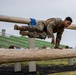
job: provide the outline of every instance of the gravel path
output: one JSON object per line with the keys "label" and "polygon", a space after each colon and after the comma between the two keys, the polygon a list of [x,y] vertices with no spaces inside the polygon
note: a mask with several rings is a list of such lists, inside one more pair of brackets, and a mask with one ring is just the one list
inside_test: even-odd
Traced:
{"label": "gravel path", "polygon": [[[42,75],[46,75],[54,73],[62,72],[71,71],[76,71],[76,65],[68,66],[69,65],[64,66],[66,65],[58,65],[60,66],[55,65],[41,66],[37,65],[37,72],[41,73],[39,74]],[[20,72],[14,72],[14,66],[13,65],[11,66],[1,66],[0,69],[0,75],[37,75],[36,72],[29,73],[28,70],[28,66],[22,66],[22,71]]]}

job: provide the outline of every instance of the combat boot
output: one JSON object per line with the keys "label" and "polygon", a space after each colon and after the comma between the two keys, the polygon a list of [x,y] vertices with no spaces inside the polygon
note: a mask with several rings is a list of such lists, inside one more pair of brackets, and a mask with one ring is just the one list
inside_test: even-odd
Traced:
{"label": "combat boot", "polygon": [[16,24],[14,27],[14,30],[18,30],[19,28],[18,24],[17,26]]}
{"label": "combat boot", "polygon": [[14,30],[20,30],[25,31],[26,30],[26,26],[21,26],[15,25],[14,28]]}

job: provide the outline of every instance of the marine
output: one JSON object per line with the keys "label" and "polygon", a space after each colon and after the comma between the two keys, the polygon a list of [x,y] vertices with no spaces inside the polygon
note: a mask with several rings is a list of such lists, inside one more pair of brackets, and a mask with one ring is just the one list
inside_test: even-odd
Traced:
{"label": "marine", "polygon": [[46,37],[50,38],[54,37],[54,33],[57,33],[56,38],[55,48],[60,48],[60,43],[62,36],[63,33],[65,28],[71,25],[72,21],[72,18],[71,17],[67,17],[63,20],[60,18],[50,18],[44,21],[41,21],[37,22],[35,26],[20,26],[16,25],[14,26],[14,30],[20,30],[20,34],[24,36],[29,36],[31,38],[36,38],[45,39]]}

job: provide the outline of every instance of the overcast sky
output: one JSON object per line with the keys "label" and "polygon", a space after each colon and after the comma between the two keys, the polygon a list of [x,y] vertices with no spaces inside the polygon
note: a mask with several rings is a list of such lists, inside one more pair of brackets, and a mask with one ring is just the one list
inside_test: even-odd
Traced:
{"label": "overcast sky", "polygon": [[[73,23],[76,23],[76,16],[75,18],[76,14],[76,0],[0,0],[0,15],[4,15],[17,17],[30,18],[34,18],[40,20],[45,20],[52,17],[57,17],[62,18],[62,20],[66,19],[64,18],[68,16],[72,17],[73,21]],[[76,40],[75,42],[76,36],[76,32],[75,30],[71,30],[67,29],[69,30],[66,29],[63,34],[61,42],[61,44],[64,44],[74,47],[76,46]],[[18,31],[14,30],[13,28],[16,23],[12,23],[0,22],[0,33],[2,29],[6,29],[6,33],[15,35],[19,35]],[[46,40],[51,41],[50,39],[46,39]],[[23,24],[18,24],[21,25]]]}

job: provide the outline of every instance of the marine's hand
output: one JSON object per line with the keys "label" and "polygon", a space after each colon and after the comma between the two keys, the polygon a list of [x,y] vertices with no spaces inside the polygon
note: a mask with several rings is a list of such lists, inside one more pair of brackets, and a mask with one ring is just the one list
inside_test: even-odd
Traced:
{"label": "marine's hand", "polygon": [[60,47],[55,47],[55,49],[59,49],[62,50],[64,48]]}

